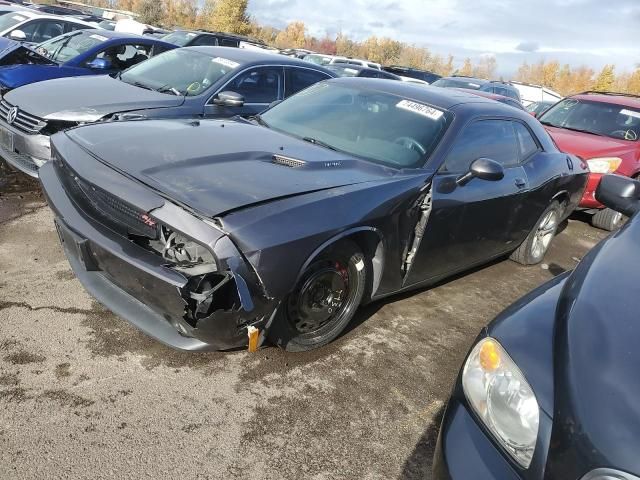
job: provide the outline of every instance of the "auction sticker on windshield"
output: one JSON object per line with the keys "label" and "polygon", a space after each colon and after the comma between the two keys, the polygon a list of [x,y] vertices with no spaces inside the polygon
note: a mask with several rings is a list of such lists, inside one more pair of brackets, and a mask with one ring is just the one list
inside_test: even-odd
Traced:
{"label": "auction sticker on windshield", "polygon": [[402,100],[396,104],[396,107],[402,109],[413,112],[431,119],[434,120],[438,120],[443,116],[443,112],[427,105],[407,100]]}
{"label": "auction sticker on windshield", "polygon": [[215,62],[227,67],[234,69],[238,67],[239,63],[221,57],[217,57],[212,59],[212,62]]}
{"label": "auction sticker on windshield", "polygon": [[624,109],[620,111],[620,114],[625,115],[636,118],[640,118],[640,112],[630,110],[626,109]]}
{"label": "auction sticker on windshield", "polygon": [[107,40],[107,37],[102,36],[97,34],[93,34],[89,37],[98,40],[102,42]]}

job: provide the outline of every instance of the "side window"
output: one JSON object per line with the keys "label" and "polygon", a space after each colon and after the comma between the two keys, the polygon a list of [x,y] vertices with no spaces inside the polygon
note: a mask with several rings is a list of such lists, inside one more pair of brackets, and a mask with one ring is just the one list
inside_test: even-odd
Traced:
{"label": "side window", "polygon": [[444,171],[454,173],[464,173],[468,171],[472,162],[482,157],[494,160],[506,167],[516,165],[519,159],[516,139],[514,129],[511,121],[503,120],[481,120],[468,125],[456,139],[453,147],[444,163]]}
{"label": "side window", "polygon": [[230,90],[243,95],[246,104],[268,104],[280,98],[280,92],[282,92],[283,82],[283,69],[278,67],[258,67],[248,70],[241,74],[226,85],[222,90]]}
{"label": "side window", "polygon": [[40,43],[58,36],[64,34],[64,21],[52,20],[36,20],[23,25],[19,29],[25,33],[26,37],[25,42]]}
{"label": "side window", "polygon": [[218,46],[218,40],[215,36],[207,35],[200,35],[196,40],[192,42],[191,46]]}
{"label": "side window", "polygon": [[233,47],[238,48],[239,46],[239,41],[237,40],[226,38],[222,38],[220,42],[220,46]]}
{"label": "side window", "polygon": [[519,146],[521,159],[525,160],[535,153],[539,150],[538,144],[527,127],[522,124],[518,122],[513,122]]}
{"label": "side window", "polygon": [[376,72],[372,72],[371,70],[362,70],[359,76],[365,78],[380,78],[379,75],[376,74]]}
{"label": "side window", "polygon": [[329,76],[321,72],[309,69],[297,68],[288,68],[288,73],[286,93],[285,97],[292,95],[320,81],[330,78]]}
{"label": "side window", "polygon": [[121,45],[111,46],[102,50],[92,58],[88,59],[87,64],[97,58],[108,60],[114,70],[123,70],[128,68],[150,58],[151,45],[122,44]]}

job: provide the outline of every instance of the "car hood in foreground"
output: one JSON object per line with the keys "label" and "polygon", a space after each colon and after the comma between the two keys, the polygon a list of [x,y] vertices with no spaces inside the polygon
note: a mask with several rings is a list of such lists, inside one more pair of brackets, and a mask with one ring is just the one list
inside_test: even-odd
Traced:
{"label": "car hood in foreground", "polygon": [[141,109],[164,108],[180,106],[184,101],[184,97],[161,93],[134,86],[108,76],[96,76],[64,78],[30,84],[13,90],[4,96],[5,100],[32,115],[43,118],[78,121],[96,121],[109,114]]}
{"label": "car hood in foreground", "polygon": [[573,131],[566,129],[547,126],[543,126],[551,136],[560,150],[580,157],[585,160],[600,157],[615,156],[622,157],[636,151],[638,143],[580,132]]}
{"label": "car hood in foreground", "polygon": [[558,305],[555,346],[555,397],[554,420],[549,465],[553,478],[580,478],[588,471],[597,467],[610,467],[640,475],[640,377],[637,372],[640,361],[640,261],[640,216],[636,215],[625,227],[591,251],[567,280]]}
{"label": "car hood in foreground", "polygon": [[98,124],[67,131],[66,135],[106,164],[144,183],[167,196],[209,217],[213,217],[268,201],[352,184],[389,178],[397,171],[386,168],[311,144],[266,128],[242,121],[149,120]]}

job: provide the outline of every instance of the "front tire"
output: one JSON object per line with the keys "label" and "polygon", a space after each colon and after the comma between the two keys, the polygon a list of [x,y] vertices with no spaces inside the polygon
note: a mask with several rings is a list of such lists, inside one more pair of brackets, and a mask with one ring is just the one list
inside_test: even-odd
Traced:
{"label": "front tire", "polygon": [[510,257],[512,260],[523,265],[534,265],[540,263],[543,259],[557,231],[561,217],[561,205],[557,202],[553,202],[543,213],[533,229],[521,245],[514,251]]}
{"label": "front tire", "polygon": [[363,254],[356,244],[346,239],[328,249],[313,260],[300,277],[292,292],[286,297],[280,305],[268,334],[271,341],[288,351],[295,352],[307,351],[326,345],[339,336],[352,319],[362,300],[365,291],[368,271],[367,262]]}
{"label": "front tire", "polygon": [[623,221],[623,215],[609,208],[605,208],[600,210],[592,216],[591,222],[592,226],[608,231],[615,231],[622,225]]}

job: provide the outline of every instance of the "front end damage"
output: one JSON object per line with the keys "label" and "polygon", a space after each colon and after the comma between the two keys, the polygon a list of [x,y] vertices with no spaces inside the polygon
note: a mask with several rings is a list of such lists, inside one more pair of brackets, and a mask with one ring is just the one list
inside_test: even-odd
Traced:
{"label": "front end damage", "polygon": [[[80,162],[70,165],[56,153],[54,159],[41,169],[41,181],[48,201],[56,216],[56,224],[66,255],[75,274],[83,285],[99,302],[149,335],[174,348],[185,350],[224,350],[246,346],[256,331],[263,332],[276,307],[276,302],[269,297],[256,273],[229,237],[214,222],[201,219],[184,209],[163,199],[101,164]],[[110,192],[127,192],[127,203]]]}

